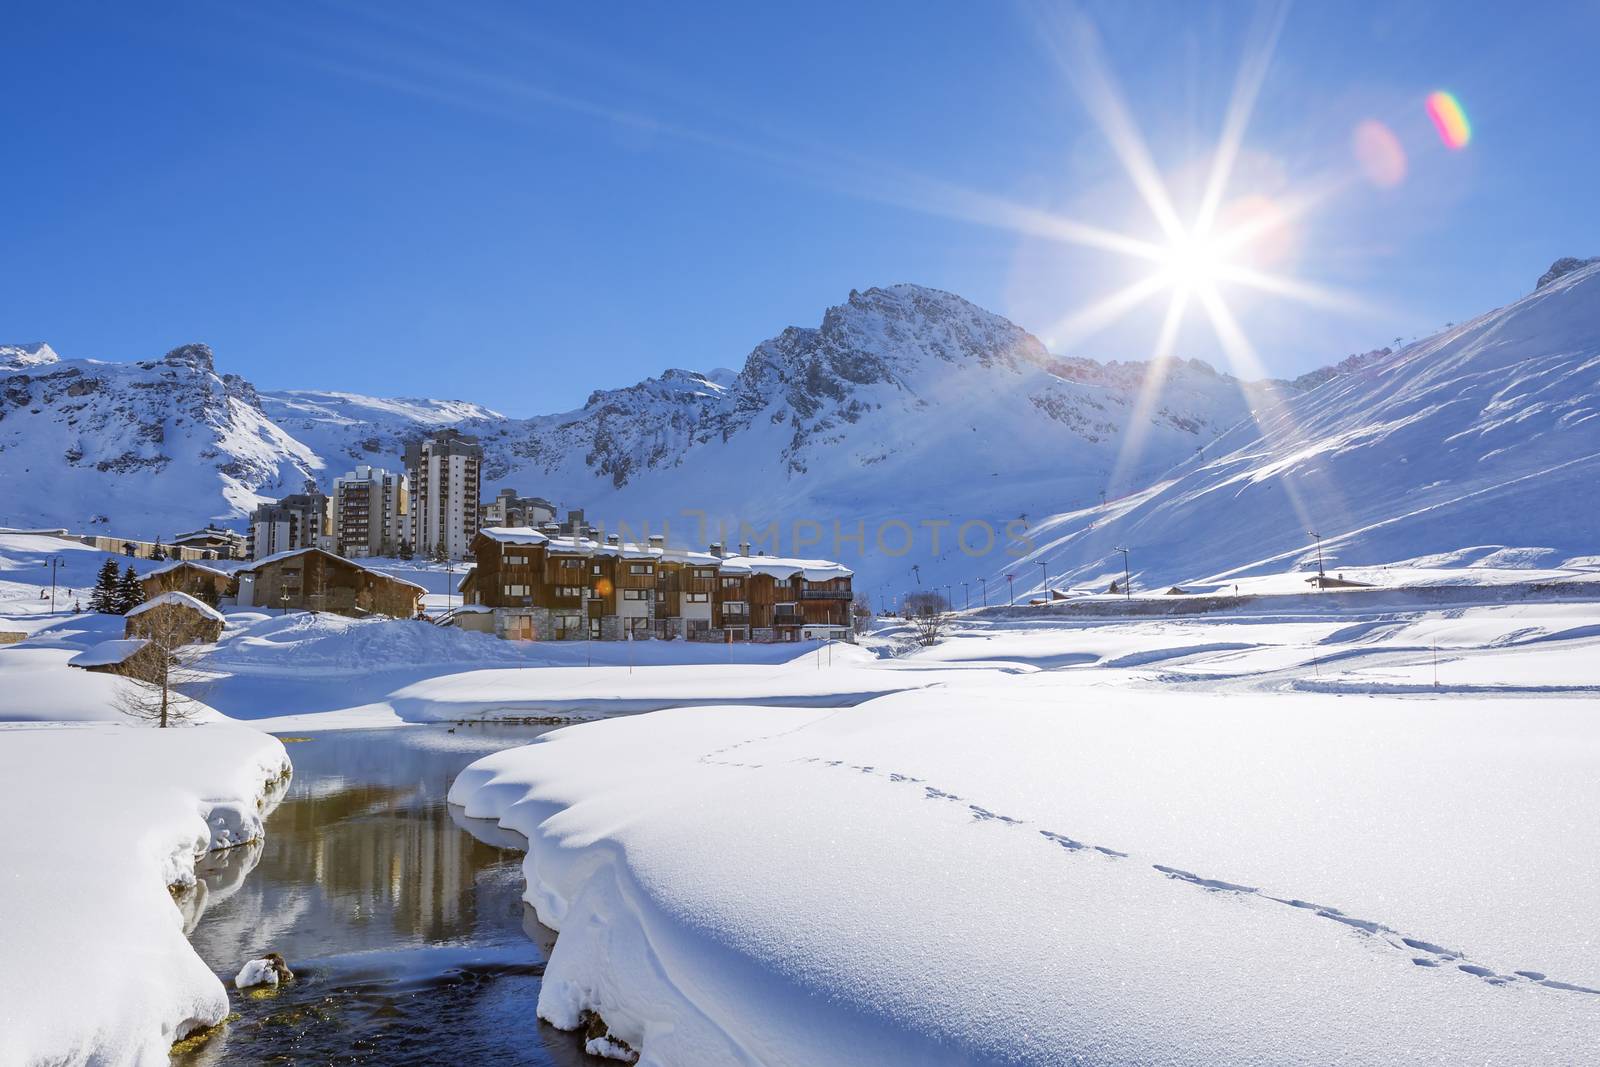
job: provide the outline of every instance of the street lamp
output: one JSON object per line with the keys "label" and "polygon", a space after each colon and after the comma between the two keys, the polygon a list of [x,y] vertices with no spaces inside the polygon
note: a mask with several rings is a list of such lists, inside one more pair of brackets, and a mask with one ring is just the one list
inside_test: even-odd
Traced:
{"label": "street lamp", "polygon": [[1123,554],[1124,558],[1124,567],[1125,575],[1124,590],[1126,598],[1131,599],[1131,578],[1129,564],[1129,548],[1118,546],[1113,550]]}
{"label": "street lamp", "polygon": [[969,583],[963,580],[962,584],[964,593],[964,610],[970,610],[970,592]]}
{"label": "street lamp", "polygon": [[986,577],[980,577],[979,581],[981,586],[982,602],[986,608],[987,603],[987,581]]}
{"label": "street lamp", "polygon": [[945,587],[946,593],[946,606],[947,610],[953,610],[953,598],[951,585],[947,584]]}
{"label": "street lamp", "polygon": [[1035,562],[1040,566],[1042,571],[1043,591],[1044,600],[1048,604],[1051,600],[1048,579],[1048,568],[1047,561],[1041,560]]}
{"label": "street lamp", "polygon": [[40,564],[44,566],[49,566],[51,570],[50,614],[54,615],[55,609],[57,578],[57,567],[64,567],[66,562],[62,556],[51,556]]}
{"label": "street lamp", "polygon": [[1007,574],[1006,577],[1008,584],[1008,606],[1014,606],[1014,584],[1015,574]]}
{"label": "street lamp", "polygon": [[453,593],[454,589],[453,574],[453,560],[446,560],[447,578],[447,613],[453,609]]}
{"label": "street lamp", "polygon": [[[1320,544],[1322,537],[1320,533],[1312,531],[1308,531],[1308,535],[1315,538],[1318,562],[1318,571],[1319,579],[1325,579],[1325,574]],[[1319,580],[1319,589],[1323,585]]]}
{"label": "street lamp", "polygon": [[289,599],[289,594],[287,589],[280,589],[280,606],[282,615],[286,615]]}

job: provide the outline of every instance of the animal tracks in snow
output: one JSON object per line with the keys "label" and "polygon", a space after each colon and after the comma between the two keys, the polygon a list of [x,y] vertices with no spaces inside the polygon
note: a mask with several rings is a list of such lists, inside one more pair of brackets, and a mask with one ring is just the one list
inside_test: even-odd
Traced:
{"label": "animal tracks in snow", "polygon": [[[1345,926],[1362,936],[1409,954],[1417,967],[1460,972],[1496,986],[1529,985],[1560,991],[1600,995],[1600,989],[1551,979],[1543,972],[1520,969],[1505,974],[1471,961],[1462,953],[1421,938],[1408,936],[1383,923],[1347,915],[1341,909],[1291,897],[1278,897],[1254,886],[1201,875],[1177,867],[1156,863],[1150,867],[1161,875],[1208,892],[1231,895],[1250,900],[1297,909]],[[878,777],[895,784],[908,783],[921,786],[924,799],[964,806],[974,822],[998,824],[1007,828],[1026,825],[1026,820],[996,812],[957,794],[928,784],[924,779],[903,773],[880,771],[877,767],[818,757],[798,757],[794,762],[847,770]],[[1128,859],[1130,854],[1101,845],[1090,844],[1055,830],[1036,829],[1039,837],[1069,853],[1096,853],[1112,859]]]}

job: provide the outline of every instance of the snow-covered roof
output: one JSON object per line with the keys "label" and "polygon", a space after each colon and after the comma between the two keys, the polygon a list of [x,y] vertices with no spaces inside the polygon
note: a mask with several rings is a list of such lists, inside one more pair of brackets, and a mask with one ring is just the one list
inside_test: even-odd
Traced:
{"label": "snow-covered roof", "polygon": [[543,544],[551,540],[549,536],[529,527],[488,527],[477,531],[482,535],[503,544],[530,545]]}
{"label": "snow-covered roof", "polygon": [[851,569],[833,561],[812,559],[761,556],[736,556],[723,559],[720,564],[723,570],[738,573],[764,574],[786,581],[800,573],[807,581],[827,581],[840,578],[849,578],[854,574]]}
{"label": "snow-covered roof", "polygon": [[853,571],[833,561],[765,556],[739,556],[723,558],[712,553],[632,542],[606,543],[582,536],[549,536],[527,527],[496,527],[479,531],[496,541],[507,544],[545,545],[549,553],[630,559],[656,559],[702,566],[717,566],[724,571],[738,574],[759,573],[786,580],[800,573],[809,581],[822,581],[853,576]]}
{"label": "snow-covered roof", "polygon": [[482,614],[493,613],[494,609],[490,606],[477,604],[469,604],[456,607],[450,610],[454,614],[468,613],[473,614]]}
{"label": "snow-covered roof", "polygon": [[120,664],[150,643],[144,639],[116,639],[102,642],[74,656],[68,661],[68,665],[83,668],[98,666],[108,666]]}
{"label": "snow-covered roof", "polygon": [[127,612],[127,617],[133,617],[163,605],[177,605],[197,611],[207,618],[224,623],[224,617],[220,612],[191,595],[178,591],[168,591],[154,597]]}
{"label": "snow-covered roof", "polygon": [[228,572],[201,562],[192,560],[176,560],[153,569],[141,576],[141,580],[172,571],[185,566],[191,567],[223,577],[232,577]]}
{"label": "snow-covered roof", "polygon": [[709,552],[697,551],[669,547],[663,550],[661,558],[666,562],[672,562],[696,566],[717,566],[721,564],[721,558]]}
{"label": "snow-covered roof", "polygon": [[425,587],[415,582],[400,578],[388,572],[364,565],[357,561],[343,557],[319,548],[301,548],[275,553],[251,562],[239,570],[240,575],[251,573],[262,567],[298,556],[312,554],[324,555],[390,581],[405,585],[426,593]]}

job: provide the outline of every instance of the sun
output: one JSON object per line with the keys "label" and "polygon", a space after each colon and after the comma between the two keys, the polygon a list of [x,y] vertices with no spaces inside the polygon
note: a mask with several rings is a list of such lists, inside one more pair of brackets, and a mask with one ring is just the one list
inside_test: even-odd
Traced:
{"label": "sun", "polygon": [[1230,265],[1223,242],[1193,231],[1181,231],[1171,238],[1160,254],[1161,276],[1165,284],[1175,290],[1186,294],[1214,288],[1228,274]]}

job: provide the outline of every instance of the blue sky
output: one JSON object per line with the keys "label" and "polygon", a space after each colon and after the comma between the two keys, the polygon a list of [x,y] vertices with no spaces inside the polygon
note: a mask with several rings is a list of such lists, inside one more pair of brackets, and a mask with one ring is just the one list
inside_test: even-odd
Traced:
{"label": "blue sky", "polygon": [[[177,4],[31,5],[7,17],[11,76],[0,100],[7,244],[0,274],[0,339],[48,341],[67,357],[146,358],[197,339],[258,386],[463,397],[521,416],[578,406],[593,388],[624,385],[668,367],[739,366],[752,346],[790,324],[813,325],[852,289],[908,280],[954,291],[1037,332],[1058,351],[1104,359],[1146,359],[1155,343],[1165,298],[1148,301],[1099,331],[1061,327],[1150,266],[1048,237],[1015,220],[1065,217],[1150,239],[1158,232],[1085,103],[1074,19],[1064,7],[953,3],[855,5]],[[1274,232],[1270,269],[1344,298],[1337,308],[1223,288],[1266,371],[1287,375],[1490,308],[1523,293],[1556,256],[1600,254],[1593,176],[1600,171],[1599,5],[1303,4],[1284,18],[1242,146],[1229,203],[1315,203]],[[1154,4],[1085,6],[1104,63],[1187,219],[1244,58],[1261,54],[1263,15],[1249,6]],[[1378,186],[1352,156],[1352,131],[1365,119],[1384,123],[1405,156],[1404,179]],[[1453,90],[1474,124],[1464,151],[1443,147],[1423,107],[1429,91]],[[1176,351],[1228,365],[1203,317],[1190,315]]]}

